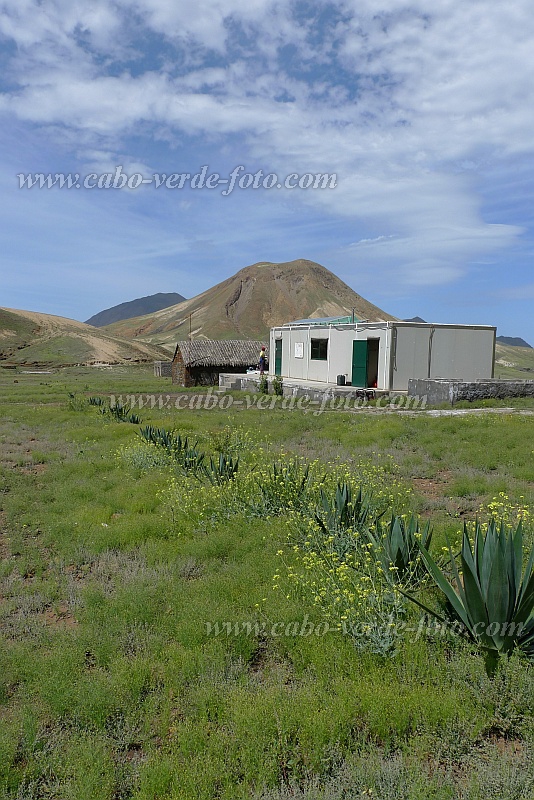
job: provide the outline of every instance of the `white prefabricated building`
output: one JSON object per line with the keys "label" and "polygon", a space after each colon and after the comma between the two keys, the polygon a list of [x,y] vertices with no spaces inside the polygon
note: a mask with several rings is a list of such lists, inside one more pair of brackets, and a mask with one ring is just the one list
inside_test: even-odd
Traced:
{"label": "white prefabricated building", "polygon": [[345,318],[301,320],[271,329],[270,335],[271,371],[284,378],[291,378],[335,384],[343,383],[362,388],[375,388],[386,391],[407,390],[409,378],[428,379],[452,379],[464,381],[493,378],[495,351],[496,328],[491,326],[442,324],[394,321],[368,322],[347,322]]}

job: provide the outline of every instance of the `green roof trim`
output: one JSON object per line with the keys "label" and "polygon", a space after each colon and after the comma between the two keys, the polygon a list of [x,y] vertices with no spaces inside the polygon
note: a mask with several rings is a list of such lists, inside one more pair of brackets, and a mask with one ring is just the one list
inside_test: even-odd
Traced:
{"label": "green roof trim", "polygon": [[325,325],[348,324],[353,324],[351,323],[360,321],[357,316],[352,317],[352,315],[345,316],[324,318],[316,318],[302,319],[286,323],[286,325],[297,325],[316,326]]}

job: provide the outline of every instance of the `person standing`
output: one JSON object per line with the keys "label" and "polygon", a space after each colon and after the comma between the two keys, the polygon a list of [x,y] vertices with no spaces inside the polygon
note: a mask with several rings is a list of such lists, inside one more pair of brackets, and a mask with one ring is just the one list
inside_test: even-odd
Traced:
{"label": "person standing", "polygon": [[266,363],[266,353],[265,346],[262,346],[259,359],[259,367],[260,375],[263,376],[265,371]]}

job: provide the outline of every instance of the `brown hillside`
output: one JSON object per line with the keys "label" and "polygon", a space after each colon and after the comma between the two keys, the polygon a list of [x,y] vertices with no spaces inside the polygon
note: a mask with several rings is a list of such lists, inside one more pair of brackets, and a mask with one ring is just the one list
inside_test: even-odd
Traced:
{"label": "brown hillside", "polygon": [[126,338],[139,339],[173,349],[175,341],[187,339],[191,323],[192,336],[214,339],[266,339],[270,328],[300,318],[337,316],[351,314],[353,308],[358,319],[395,320],[392,316],[365,300],[325,267],[307,260],[297,260],[278,264],[262,262],[243,268],[233,276],[196,297],[152,314],[115,323],[104,330]]}
{"label": "brown hillside", "polygon": [[84,323],[62,317],[34,312],[0,308],[0,364],[9,364],[43,366],[60,366],[103,362],[110,363],[126,363],[158,360],[167,357],[165,352],[147,343],[120,339]]}

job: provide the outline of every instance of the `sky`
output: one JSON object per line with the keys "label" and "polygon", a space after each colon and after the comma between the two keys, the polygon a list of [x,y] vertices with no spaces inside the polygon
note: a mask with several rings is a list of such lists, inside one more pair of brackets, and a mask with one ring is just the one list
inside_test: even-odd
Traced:
{"label": "sky", "polygon": [[[305,258],[321,263],[370,301],[400,319],[418,315],[431,322],[497,325],[500,335],[521,336],[534,345],[534,216],[534,16],[530,0],[423,0],[339,0],[335,2],[282,0],[0,0],[0,305],[84,320],[104,308],[155,292],[177,292],[191,298],[251,263]],[[79,188],[20,186],[27,175],[78,175]],[[310,175],[329,175],[329,186],[306,187]],[[203,169],[212,187],[191,179]],[[162,176],[191,175],[166,182]]]}

